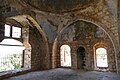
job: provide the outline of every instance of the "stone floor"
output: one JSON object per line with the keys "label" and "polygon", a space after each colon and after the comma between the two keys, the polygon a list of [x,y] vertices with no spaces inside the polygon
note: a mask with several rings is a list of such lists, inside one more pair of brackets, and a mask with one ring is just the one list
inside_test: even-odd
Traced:
{"label": "stone floor", "polygon": [[40,71],[32,72],[26,74],[13,77],[6,79],[3,80],[120,80],[120,75],[115,73],[109,72],[103,72],[89,71],[85,71],[75,70],[62,68],[58,68],[56,69],[48,70],[44,71]]}

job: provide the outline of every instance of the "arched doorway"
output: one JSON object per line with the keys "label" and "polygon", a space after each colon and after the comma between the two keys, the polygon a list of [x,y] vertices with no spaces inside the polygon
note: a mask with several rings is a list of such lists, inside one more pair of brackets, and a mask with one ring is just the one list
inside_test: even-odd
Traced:
{"label": "arched doorway", "polygon": [[86,61],[85,54],[85,48],[83,47],[79,47],[77,50],[77,65],[78,69],[84,69],[84,67],[86,66],[86,62],[85,59]]}
{"label": "arched doorway", "polygon": [[69,46],[67,45],[62,45],[60,49],[60,57],[61,63],[61,67],[71,67],[71,52],[69,51],[71,51]]}

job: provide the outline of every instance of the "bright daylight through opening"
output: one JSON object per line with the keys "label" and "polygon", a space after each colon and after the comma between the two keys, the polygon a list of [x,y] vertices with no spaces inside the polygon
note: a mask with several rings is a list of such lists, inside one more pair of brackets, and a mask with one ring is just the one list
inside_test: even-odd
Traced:
{"label": "bright daylight through opening", "polygon": [[71,67],[71,52],[69,51],[71,51],[69,46],[68,45],[65,45],[61,46],[60,52],[61,60],[61,66],[66,67]]}
{"label": "bright daylight through opening", "polygon": [[98,48],[96,51],[96,56],[97,60],[96,58],[97,62],[97,67],[108,67],[107,56],[107,52],[105,48]]}
{"label": "bright daylight through opening", "polygon": [[0,44],[0,71],[14,70],[15,69],[21,68],[22,64],[22,61],[23,51],[25,48],[21,42],[13,39],[4,39]]}
{"label": "bright daylight through opening", "polygon": [[4,71],[17,69],[22,67],[22,63],[23,59],[22,60],[23,56],[23,51],[25,48],[21,42],[17,40],[13,39],[13,37],[16,38],[21,38],[21,28],[19,27],[11,26],[7,24],[5,24],[4,28],[5,26],[4,34],[5,38],[1,41],[3,42],[0,42],[0,71]]}

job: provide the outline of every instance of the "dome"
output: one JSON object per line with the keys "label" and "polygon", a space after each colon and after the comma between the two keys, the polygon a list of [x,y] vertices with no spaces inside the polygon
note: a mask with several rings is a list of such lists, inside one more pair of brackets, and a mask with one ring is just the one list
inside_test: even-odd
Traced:
{"label": "dome", "polygon": [[25,3],[33,7],[42,11],[53,12],[57,13],[62,12],[67,12],[78,9],[82,9],[94,4],[99,1],[97,0],[23,0]]}

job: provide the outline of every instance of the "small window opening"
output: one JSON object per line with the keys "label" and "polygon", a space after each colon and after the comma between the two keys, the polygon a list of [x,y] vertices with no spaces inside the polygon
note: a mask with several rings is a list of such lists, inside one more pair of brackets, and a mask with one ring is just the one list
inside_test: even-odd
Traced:
{"label": "small window opening", "polygon": [[5,33],[4,33],[6,37],[10,37],[10,32],[11,26],[6,24],[5,25]]}
{"label": "small window opening", "polygon": [[4,28],[5,26],[5,32],[4,30],[5,37],[20,38],[21,38],[21,33],[22,29],[20,27],[12,26],[11,26],[7,24],[5,24]]}
{"label": "small window opening", "polygon": [[12,37],[16,38],[20,38],[21,36],[21,28],[13,26],[12,29]]}

